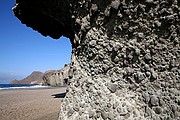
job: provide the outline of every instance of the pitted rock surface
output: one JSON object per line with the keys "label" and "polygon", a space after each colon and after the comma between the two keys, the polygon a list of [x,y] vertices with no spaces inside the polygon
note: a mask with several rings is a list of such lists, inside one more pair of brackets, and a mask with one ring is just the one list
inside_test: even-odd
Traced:
{"label": "pitted rock surface", "polygon": [[67,92],[66,96],[63,102],[59,116],[59,120],[100,120],[104,119],[117,120],[179,120],[180,118],[180,0],[42,0],[36,1],[20,0],[16,0],[16,5],[14,8],[14,13],[23,23],[44,35],[48,35],[54,38],[58,38],[62,35],[70,38],[73,47]]}

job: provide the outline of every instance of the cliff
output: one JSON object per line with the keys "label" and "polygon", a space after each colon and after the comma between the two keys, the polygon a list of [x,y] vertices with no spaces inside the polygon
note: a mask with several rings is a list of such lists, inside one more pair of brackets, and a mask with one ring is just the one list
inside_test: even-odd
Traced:
{"label": "cliff", "polygon": [[69,78],[68,76],[68,72],[70,67],[69,65],[65,65],[64,68],[63,68],[59,70],[52,70],[46,71],[43,75],[42,80],[43,78],[43,85],[52,86],[66,86],[68,82]]}
{"label": "cliff", "polygon": [[180,0],[40,0],[36,1],[24,0],[16,0],[16,5],[13,9],[16,17],[20,19],[22,23],[36,30],[44,36],[48,35],[55,39],[63,35],[70,38],[73,48],[71,62],[71,69],[69,69],[69,78],[67,93],[62,105],[60,113],[59,120],[85,120],[102,119],[119,120],[123,119],[132,120],[176,120],[180,119],[180,43]]}
{"label": "cliff", "polygon": [[38,71],[35,71],[33,72],[28,76],[25,78],[21,80],[14,80],[9,83],[11,84],[42,84],[43,78],[42,80],[43,73]]}
{"label": "cliff", "polygon": [[68,82],[69,78],[68,74],[70,67],[70,65],[66,64],[64,67],[64,68],[57,70],[49,70],[44,73],[37,71],[32,72],[30,75],[25,78],[21,80],[14,80],[9,83],[12,84],[41,84],[47,86],[66,86]]}

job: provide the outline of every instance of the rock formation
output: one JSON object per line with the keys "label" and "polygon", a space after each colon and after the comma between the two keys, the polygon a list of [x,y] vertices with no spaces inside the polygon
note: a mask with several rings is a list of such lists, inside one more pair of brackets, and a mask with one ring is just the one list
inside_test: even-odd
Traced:
{"label": "rock formation", "polygon": [[45,72],[42,78],[43,80],[43,85],[54,86],[66,86],[68,82],[69,77],[68,76],[68,72],[70,67],[68,66],[70,65],[65,65],[64,68],[63,68],[59,70],[50,70]]}
{"label": "rock formation", "polygon": [[44,73],[37,71],[32,72],[30,75],[25,78],[21,80],[14,80],[9,83],[11,84],[41,84],[47,86],[66,86],[68,82],[69,78],[69,74],[68,74],[70,67],[70,65],[66,64],[65,64],[64,68],[57,70],[49,70]]}
{"label": "rock formation", "polygon": [[88,120],[102,119],[119,120],[123,119],[132,120],[176,120],[180,119],[180,0],[40,0],[36,1],[22,0],[16,0],[16,5],[13,9],[16,16],[20,19],[22,23],[46,36],[48,35],[56,39],[63,35],[70,38],[73,47],[71,65],[69,72],[69,85],[67,89],[67,93],[62,105],[60,113],[59,120]]}
{"label": "rock formation", "polygon": [[43,73],[38,71],[35,71],[33,72],[28,76],[25,78],[21,80],[14,80],[9,83],[11,84],[42,84],[43,79],[42,81],[42,79]]}

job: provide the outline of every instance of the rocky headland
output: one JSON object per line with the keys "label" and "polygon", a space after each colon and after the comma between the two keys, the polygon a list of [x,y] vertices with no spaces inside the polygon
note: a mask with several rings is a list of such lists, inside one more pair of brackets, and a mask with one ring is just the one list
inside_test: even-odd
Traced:
{"label": "rocky headland", "polygon": [[35,71],[33,72],[28,76],[25,78],[21,80],[14,80],[9,83],[11,84],[42,84],[43,80],[42,78],[43,74],[43,73],[39,71]]}
{"label": "rocky headland", "polygon": [[67,64],[64,66],[65,67],[59,70],[52,70],[46,71],[43,75],[42,80],[43,78],[43,85],[54,86],[66,86],[68,82],[69,79],[68,74],[70,67],[71,66]]}
{"label": "rocky headland", "polygon": [[9,83],[11,84],[41,84],[47,86],[66,86],[68,82],[69,76],[68,78],[68,74],[70,67],[70,65],[69,64],[65,64],[64,68],[57,70],[49,70],[43,73],[44,72],[36,71],[32,72],[30,75],[25,78],[21,80],[14,80]]}
{"label": "rocky headland", "polygon": [[22,0],[16,0],[16,4],[13,10],[16,17],[20,19],[22,23],[32,28],[45,36],[49,35],[52,38],[57,39],[63,35],[70,39],[73,48],[70,67],[68,71],[68,86],[66,96],[62,104],[59,116],[59,120],[108,120],[158,120],[180,120],[180,0],[40,0],[36,1]]}

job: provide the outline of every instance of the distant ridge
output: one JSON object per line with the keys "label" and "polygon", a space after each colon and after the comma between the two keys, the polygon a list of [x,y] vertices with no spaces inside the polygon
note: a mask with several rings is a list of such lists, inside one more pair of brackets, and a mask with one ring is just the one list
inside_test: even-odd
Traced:
{"label": "distant ridge", "polygon": [[39,71],[35,71],[33,72],[28,76],[25,78],[21,80],[14,80],[9,83],[11,84],[42,84],[43,78],[42,80],[43,73]]}

